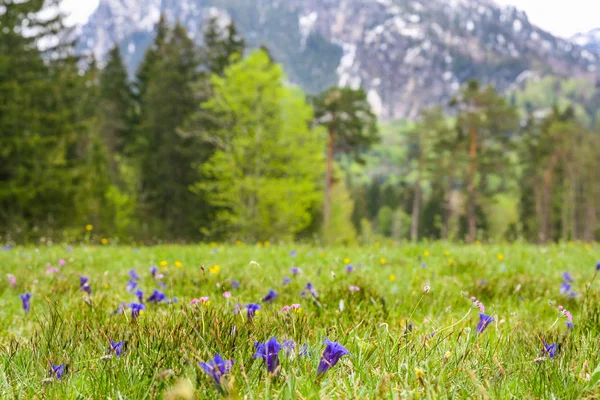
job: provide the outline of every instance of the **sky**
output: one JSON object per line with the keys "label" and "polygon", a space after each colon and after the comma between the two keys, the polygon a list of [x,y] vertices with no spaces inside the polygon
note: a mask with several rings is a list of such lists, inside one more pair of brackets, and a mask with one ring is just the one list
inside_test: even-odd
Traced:
{"label": "sky", "polygon": [[[564,37],[569,37],[579,32],[586,32],[595,28],[600,28],[600,1],[596,0],[496,0],[497,3],[514,5],[527,12],[531,22],[556,35]],[[83,23],[98,5],[98,0],[63,0],[63,9],[70,14],[69,23]]]}

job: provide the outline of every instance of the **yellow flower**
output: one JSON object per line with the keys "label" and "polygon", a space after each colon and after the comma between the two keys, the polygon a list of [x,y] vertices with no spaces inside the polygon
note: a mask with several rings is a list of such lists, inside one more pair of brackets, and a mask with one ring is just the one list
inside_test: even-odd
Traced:
{"label": "yellow flower", "polygon": [[142,315],[146,312],[144,310],[140,310],[139,313],[139,315]]}
{"label": "yellow flower", "polygon": [[168,268],[166,266],[162,266],[164,267],[161,267],[161,272],[163,272],[163,273],[168,271]]}
{"label": "yellow flower", "polygon": [[383,265],[387,263],[387,259],[383,258],[379,258],[381,259],[379,260],[381,265]]}
{"label": "yellow flower", "polygon": [[422,379],[424,376],[424,372],[423,370],[419,368],[415,368],[415,374],[418,379]]}
{"label": "yellow flower", "polygon": [[263,243],[262,242],[258,242],[257,245],[260,249],[261,248],[263,247]]}
{"label": "yellow flower", "polygon": [[181,268],[183,264],[178,260],[175,261],[175,266],[179,268]]}
{"label": "yellow flower", "polygon": [[395,280],[396,282],[396,276],[394,274],[390,274],[389,277],[390,281],[394,282]]}
{"label": "yellow flower", "polygon": [[481,242],[480,241],[476,241],[475,245],[476,243],[476,246],[481,246]]}
{"label": "yellow flower", "polygon": [[86,231],[92,231],[93,229],[93,225],[89,224],[88,223],[85,227]]}
{"label": "yellow flower", "polygon": [[586,243],[585,246],[585,248],[589,250],[590,248],[591,250],[591,244],[590,243]]}
{"label": "yellow flower", "polygon": [[243,244],[243,242],[239,240],[237,240],[235,244],[237,245],[235,246],[242,246]]}
{"label": "yellow flower", "polygon": [[449,256],[450,254],[450,253],[447,249],[444,253],[445,256]]}
{"label": "yellow flower", "polygon": [[160,261],[159,265],[162,267],[164,267],[168,265],[168,262],[165,260],[161,260],[163,261]]}
{"label": "yellow flower", "polygon": [[380,247],[380,242],[375,242],[375,247]]}
{"label": "yellow flower", "polygon": [[453,263],[453,258],[449,258],[448,261],[448,262],[451,266]]}
{"label": "yellow flower", "polygon": [[320,252],[320,257],[324,258],[325,257],[325,253],[323,251],[321,254]]}
{"label": "yellow flower", "polygon": [[502,253],[498,253],[497,256],[497,257],[499,261],[503,261],[504,257]]}
{"label": "yellow flower", "polygon": [[209,268],[209,272],[212,274],[215,274],[219,272],[221,268],[219,265],[214,265],[213,267]]}
{"label": "yellow flower", "polygon": [[108,289],[109,288],[109,284],[107,282],[106,284],[105,282],[104,287]]}
{"label": "yellow flower", "polygon": [[108,239],[106,238],[102,238],[101,241],[102,244],[105,245],[108,243]]}
{"label": "yellow flower", "polygon": [[430,255],[430,251],[429,250],[425,250],[423,253],[424,256],[427,257]]}
{"label": "yellow flower", "polygon": [[346,258],[342,261],[346,264],[348,264],[352,261],[348,258]]}
{"label": "yellow flower", "polygon": [[210,245],[211,248],[217,247],[217,243],[215,242],[211,242]]}
{"label": "yellow flower", "polygon": [[271,244],[270,243],[269,241],[265,241],[264,244],[265,247],[267,247]]}
{"label": "yellow flower", "polygon": [[574,245],[574,241],[569,241],[568,244],[569,246],[573,246]]}

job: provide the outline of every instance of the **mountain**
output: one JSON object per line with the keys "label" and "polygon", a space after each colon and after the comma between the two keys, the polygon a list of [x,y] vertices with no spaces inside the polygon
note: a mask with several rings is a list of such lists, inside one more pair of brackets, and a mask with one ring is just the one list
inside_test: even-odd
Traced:
{"label": "mountain", "polygon": [[571,38],[572,42],[589,50],[596,53],[600,52],[600,28],[597,28],[585,33],[581,33],[577,34]]}
{"label": "mountain", "polygon": [[204,23],[210,16],[218,16],[225,21],[232,18],[251,46],[265,45],[276,60],[283,64],[290,80],[300,85],[311,94],[334,84],[364,87],[377,114],[385,119],[414,118],[423,107],[446,103],[465,80],[476,78],[506,90],[533,76],[554,74],[595,79],[600,65],[600,52],[554,36],[531,24],[525,13],[513,7],[502,7],[490,0],[101,0],[98,8],[82,28],[80,50],[92,52],[101,60],[115,42],[120,44],[130,70],[134,71],[152,38],[154,24],[163,12],[170,21],[179,20],[196,40],[201,40]]}

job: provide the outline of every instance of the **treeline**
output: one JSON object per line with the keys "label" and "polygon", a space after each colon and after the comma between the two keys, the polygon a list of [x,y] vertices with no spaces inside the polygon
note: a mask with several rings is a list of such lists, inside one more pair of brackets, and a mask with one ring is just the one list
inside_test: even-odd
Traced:
{"label": "treeline", "polygon": [[283,70],[266,48],[249,50],[233,22],[207,20],[201,47],[195,44],[180,24],[169,25],[163,16],[157,25],[153,42],[134,76],[129,76],[117,45],[102,64],[75,56],[60,15],[39,12],[55,1],[28,0],[4,3],[0,33],[0,241],[78,240],[90,234],[97,239],[105,237],[129,242],[242,240],[246,242],[315,239],[327,244],[432,238],[473,241],[486,239],[569,240],[593,240],[599,238],[600,188],[600,145],[598,133],[582,123],[571,107],[555,107],[542,117],[532,111],[524,114],[492,88],[469,82],[448,107],[427,110],[416,124],[387,124],[381,132],[363,91],[334,87],[314,97],[287,83]]}

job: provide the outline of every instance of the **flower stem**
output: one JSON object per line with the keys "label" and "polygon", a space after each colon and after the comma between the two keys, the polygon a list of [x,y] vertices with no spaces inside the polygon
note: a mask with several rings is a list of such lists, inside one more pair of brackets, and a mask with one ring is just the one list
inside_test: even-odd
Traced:
{"label": "flower stem", "polygon": [[457,325],[467,318],[470,314],[472,310],[472,308],[469,309],[469,310],[460,320],[449,326],[441,329],[442,330],[437,331],[437,333],[439,333],[447,329],[449,329]]}

